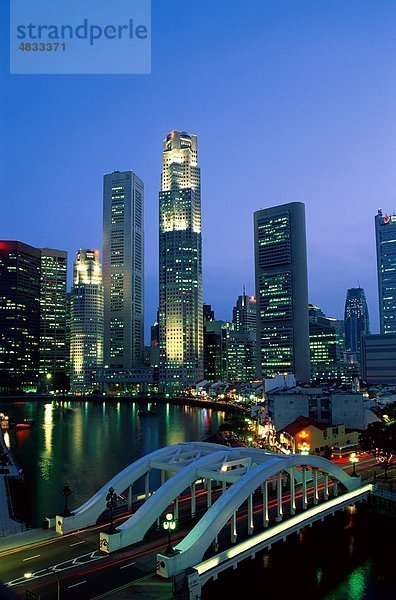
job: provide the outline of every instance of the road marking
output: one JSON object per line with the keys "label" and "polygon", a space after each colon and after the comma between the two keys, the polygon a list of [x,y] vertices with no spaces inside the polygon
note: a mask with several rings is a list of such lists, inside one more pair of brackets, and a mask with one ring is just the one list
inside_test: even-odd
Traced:
{"label": "road marking", "polygon": [[85,543],[85,540],[77,542],[76,542],[72,544],[70,544],[70,547],[75,546],[80,544]]}
{"label": "road marking", "polygon": [[84,580],[84,581],[68,586],[68,589],[76,587],[81,585],[88,582],[86,581],[88,580]]}
{"label": "road marking", "polygon": [[135,564],[135,562],[130,562],[132,563],[129,563],[120,567],[120,569],[121,569],[131,566]]}
{"label": "road marking", "polygon": [[25,561],[31,560],[40,556],[40,554],[33,556],[23,559],[23,563]]}

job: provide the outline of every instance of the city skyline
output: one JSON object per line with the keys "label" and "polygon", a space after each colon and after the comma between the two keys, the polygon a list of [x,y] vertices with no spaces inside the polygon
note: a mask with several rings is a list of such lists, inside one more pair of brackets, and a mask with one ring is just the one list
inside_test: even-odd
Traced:
{"label": "city skyline", "polygon": [[[108,93],[110,76],[98,76],[82,80],[77,77],[23,77],[6,75],[7,51],[0,63],[10,93],[1,100],[8,126],[3,125],[3,135],[10,146],[9,157],[4,155],[2,175],[4,194],[14,198],[20,208],[15,215],[14,203],[6,203],[2,216],[1,238],[19,239],[36,247],[59,247],[69,251],[69,274],[72,257],[78,247],[101,248],[101,175],[115,169],[136,171],[146,185],[146,282],[146,335],[157,311],[157,195],[162,133],[175,128],[196,132],[200,138],[201,166],[205,173],[203,193],[203,245],[204,301],[212,304],[219,316],[231,319],[232,299],[238,295],[243,284],[253,290],[252,212],[292,200],[306,203],[310,301],[341,319],[346,289],[355,286],[358,278],[366,291],[374,332],[379,330],[373,215],[381,205],[385,213],[395,209],[394,192],[395,187],[393,114],[394,65],[389,57],[395,54],[390,34],[395,8],[390,6],[353,8],[337,3],[330,8],[322,5],[313,14],[308,3],[298,10],[289,2],[284,12],[270,2],[261,15],[258,2],[251,2],[248,15],[225,15],[217,2],[210,9],[211,22],[198,18],[198,7],[191,7],[188,16],[176,12],[176,3],[171,2],[160,23],[153,10],[153,48],[155,59],[151,77],[111,78],[112,95]],[[228,66],[222,63],[222,86],[216,86],[220,56],[212,45],[206,50],[199,41],[205,27],[212,36],[218,22],[223,25],[217,39],[221,51],[230,44],[237,23],[242,46]],[[166,106],[154,91],[167,84],[170,63],[181,77],[198,70],[194,92],[187,91]],[[188,22],[192,32],[189,60],[167,48],[164,35],[173,35]],[[243,178],[236,180],[230,156],[237,156]],[[110,106],[123,119],[103,119]],[[33,219],[37,206],[47,214],[40,223]],[[22,89],[29,82],[29,116]],[[238,101],[231,92],[235,81],[239,81]],[[225,284],[220,291],[216,285],[219,271]],[[254,60],[258,38],[263,52]],[[262,69],[248,66],[258,61],[262,61]],[[17,189],[9,187],[16,178],[20,181]],[[250,147],[246,157],[237,149]],[[41,177],[41,164],[45,164],[46,178]],[[43,112],[43,94],[49,99]],[[208,110],[196,111],[197,102]],[[332,39],[330,48],[320,41]],[[138,106],[146,106],[144,119]],[[356,69],[364,75],[357,82]],[[23,170],[24,182],[17,176]],[[54,203],[52,190],[58,190]]]}

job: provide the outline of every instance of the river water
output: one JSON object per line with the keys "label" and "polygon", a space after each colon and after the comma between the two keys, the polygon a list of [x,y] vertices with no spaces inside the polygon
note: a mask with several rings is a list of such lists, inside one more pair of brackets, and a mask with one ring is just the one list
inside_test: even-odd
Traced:
{"label": "river water", "polygon": [[[36,525],[41,523],[45,516],[53,515],[63,509],[63,500],[59,492],[66,481],[73,492],[69,506],[75,509],[115,474],[134,460],[160,447],[186,441],[199,441],[214,433],[224,418],[224,414],[211,409],[163,404],[156,405],[156,416],[138,417],[139,404],[132,402],[68,402],[58,405],[54,402],[31,401],[15,403],[0,401],[0,410],[19,421],[31,417],[36,423],[30,430],[10,431],[8,441],[11,451],[25,474],[25,482],[17,492],[15,507],[20,517]],[[244,561],[235,572],[230,571],[205,588],[205,598],[215,598],[223,594],[230,599],[244,597],[260,598],[273,593],[298,600],[390,600],[396,598],[395,557],[396,521],[373,515],[363,505],[357,510],[353,508],[331,520],[302,531],[300,535],[274,545],[270,552],[261,553],[255,561]]]}

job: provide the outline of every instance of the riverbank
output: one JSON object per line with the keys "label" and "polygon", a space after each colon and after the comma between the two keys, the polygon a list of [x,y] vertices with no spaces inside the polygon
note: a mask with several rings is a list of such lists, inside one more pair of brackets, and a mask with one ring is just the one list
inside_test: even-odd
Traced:
{"label": "riverbank", "polygon": [[27,394],[15,396],[0,396],[0,402],[28,402],[37,401],[41,402],[46,401],[59,401],[66,402],[70,401],[77,402],[99,402],[128,403],[132,402],[141,403],[166,404],[191,406],[195,406],[201,408],[209,408],[221,411],[238,413],[242,413],[246,410],[243,406],[229,402],[212,400],[206,400],[194,397],[178,397],[166,398],[162,396],[138,396],[134,397],[126,396],[117,396],[89,395],[85,396],[79,395],[71,395],[57,396],[50,394]]}
{"label": "riverbank", "polygon": [[0,454],[5,458],[4,463],[0,467],[0,538],[15,534],[22,532],[25,528],[23,524],[15,520],[12,501],[9,486],[9,479],[22,479],[20,470],[12,454],[8,449],[4,440],[3,432],[0,429]]}

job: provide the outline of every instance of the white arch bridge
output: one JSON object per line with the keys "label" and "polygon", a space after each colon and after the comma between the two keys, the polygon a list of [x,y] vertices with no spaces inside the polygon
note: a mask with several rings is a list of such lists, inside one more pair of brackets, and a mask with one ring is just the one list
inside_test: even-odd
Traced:
{"label": "white arch bridge", "polygon": [[[168,578],[179,575],[194,567],[194,578],[202,581],[197,587],[229,565],[232,558],[234,566],[238,561],[237,547],[245,545],[241,551],[244,557],[247,550],[251,555],[264,545],[270,546],[273,533],[283,538],[303,526],[367,497],[371,486],[362,486],[359,477],[351,477],[335,464],[321,457],[310,455],[283,455],[253,448],[232,448],[204,442],[178,444],[160,449],[134,462],[113,478],[69,517],[56,516],[56,531],[63,533],[94,525],[106,508],[106,495],[111,485],[119,495],[125,493],[132,506],[132,488],[139,479],[144,481],[144,503],[113,534],[106,532],[100,533],[100,549],[110,553],[141,541],[152,526],[160,521],[165,512],[172,511],[177,522],[179,518],[179,498],[186,490],[190,491],[190,508],[192,518],[197,514],[197,484],[202,485],[198,501],[202,516],[175,548],[173,556],[158,555],[158,573]],[[218,552],[219,538],[229,523],[233,554],[202,562],[209,547]],[[241,513],[250,545],[236,544]],[[160,472],[160,485],[155,491],[150,488],[150,474],[154,471]],[[256,537],[258,545],[253,543]]]}

